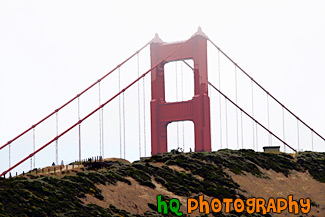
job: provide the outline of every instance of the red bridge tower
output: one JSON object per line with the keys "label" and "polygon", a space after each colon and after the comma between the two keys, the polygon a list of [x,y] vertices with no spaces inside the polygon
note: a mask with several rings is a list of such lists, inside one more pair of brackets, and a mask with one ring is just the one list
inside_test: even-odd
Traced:
{"label": "red bridge tower", "polygon": [[[211,151],[210,117],[210,100],[208,94],[208,82],[207,59],[207,38],[200,28],[188,41],[175,43],[165,43],[161,41],[157,35],[150,46],[151,54],[151,65],[152,67],[158,63],[172,51],[179,46],[184,45],[170,56],[162,63],[157,67],[152,70],[151,79],[151,90],[152,94],[151,107],[151,141],[152,155],[167,152],[167,125],[172,122],[189,120],[194,123],[195,135],[195,152]],[[187,60],[190,59],[194,61],[194,98],[188,101],[166,103],[165,98],[164,65],[169,62],[183,60]]]}

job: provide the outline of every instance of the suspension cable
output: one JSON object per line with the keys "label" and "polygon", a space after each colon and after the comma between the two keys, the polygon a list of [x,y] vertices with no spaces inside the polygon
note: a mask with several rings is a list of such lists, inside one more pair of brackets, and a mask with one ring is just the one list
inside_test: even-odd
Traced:
{"label": "suspension cable", "polygon": [[259,87],[273,99],[286,110],[292,115],[296,118],[303,124],[312,131],[323,140],[325,141],[325,138],[318,133],[306,123],[303,121],[296,115],[290,110],[286,107],[278,100],[265,89],[256,81],[245,71],[235,62],[222,50],[210,39],[208,37],[207,39],[216,49],[217,47],[218,53],[220,52],[231,62],[238,67],[238,69],[243,73],[249,78]]}
{"label": "suspension cable", "polygon": [[[220,126],[220,140],[221,150],[222,148],[222,118],[221,103],[221,95],[219,95],[219,110]],[[220,63],[220,51],[218,51],[218,76],[219,88],[221,91],[221,78]]]}
{"label": "suspension cable", "polygon": [[[56,140],[56,146],[55,144],[56,150],[56,165],[58,165],[58,138]],[[58,137],[58,110],[56,113],[56,136]]]}
{"label": "suspension cable", "polygon": [[235,106],[239,109],[240,109],[242,113],[244,113],[251,119],[252,119],[264,129],[281,142],[285,144],[290,148],[297,153],[297,151],[276,135],[266,127],[259,122],[245,111],[223,93],[219,90],[212,84],[209,81],[209,85],[210,85],[224,97]]}
{"label": "suspension cable", "polygon": [[52,143],[57,139],[61,137],[71,130],[75,127],[82,122],[87,119],[95,113],[101,108],[105,106],[120,95],[120,94],[124,92],[132,86],[141,79],[145,77],[148,74],[155,68],[178,50],[183,47],[186,43],[183,43],[172,50],[168,55],[155,65],[144,73],[138,78],[136,79],[127,86],[112,97],[101,105],[101,106],[95,109],[83,118],[64,131],[59,135],[51,140],[50,141],[39,148],[34,152],[29,155],[5,171],[0,174],[0,177],[3,176],[22,163],[39,152]]}
{"label": "suspension cable", "polygon": [[[140,106],[141,108],[140,103],[140,82],[138,82],[138,132],[139,148],[139,160],[141,157],[141,116],[140,118],[141,113]],[[137,77],[141,76],[140,75],[139,58],[139,54],[137,54]]]}
{"label": "suspension cable", "polygon": [[66,103],[44,118],[29,128],[14,138],[8,141],[7,143],[0,147],[0,151],[2,149],[16,140],[31,130],[46,120],[50,117],[52,116],[58,111],[65,107],[72,102],[78,98],[86,92],[93,87],[100,81],[104,79],[109,75],[112,73],[121,66],[123,65],[131,59],[137,54],[139,53],[149,45],[152,41],[151,39],[150,41],[126,59],[123,62],[119,64],[113,69],[107,73],[98,80],[88,87],[71,99]]}
{"label": "suspension cable", "polygon": [[[238,103],[238,92],[237,85],[238,87],[237,80],[237,68],[235,65],[235,101],[237,105]],[[237,149],[239,149],[239,137],[238,122],[238,109],[236,109],[236,124],[237,140]]]}

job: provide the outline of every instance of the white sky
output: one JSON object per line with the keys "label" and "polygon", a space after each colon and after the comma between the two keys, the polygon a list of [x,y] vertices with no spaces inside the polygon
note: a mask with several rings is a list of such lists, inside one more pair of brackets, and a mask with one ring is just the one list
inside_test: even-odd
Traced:
{"label": "white sky", "polygon": [[[114,67],[150,40],[157,32],[162,40],[170,42],[188,39],[200,26],[211,39],[265,88],[318,132],[325,136],[325,60],[325,5],[324,1],[211,1],[27,1],[7,1],[1,0],[0,8],[0,144],[3,144],[67,101]],[[127,123],[134,134],[126,147],[132,146],[129,157],[132,161],[137,158],[137,138],[133,131],[138,131],[136,112]],[[31,150],[31,134],[12,153],[19,153],[16,159],[12,159],[12,164],[22,157],[27,155],[26,146]],[[105,143],[119,143],[118,123],[113,121],[111,136],[106,136]],[[147,49],[146,54],[141,56],[140,74],[149,69],[150,61]],[[135,60],[124,72],[125,80],[137,73]],[[7,148],[0,156],[0,167],[1,171],[8,166]],[[51,135],[47,138],[55,137],[55,129],[52,125],[41,132]],[[119,145],[115,147],[106,147],[105,153],[112,151],[114,156],[119,156]],[[99,155],[97,143],[95,152],[83,153],[83,157]],[[60,154],[67,161],[76,159],[76,152],[72,156]],[[324,151],[325,143],[318,143],[314,149]],[[214,150],[218,148],[218,139],[213,139]],[[53,147],[50,152],[43,153],[45,160],[50,153],[54,154]],[[75,112],[67,113],[65,117],[76,116]],[[151,87],[147,85],[147,98]],[[69,140],[71,145],[77,147],[76,143]],[[43,161],[38,166],[51,163]],[[150,140],[150,131],[148,127],[147,136]],[[310,149],[301,144],[301,149]],[[282,129],[274,129],[279,131],[282,137]],[[232,84],[225,83],[221,86],[227,86]],[[256,99],[256,104],[263,103]],[[93,98],[99,97],[95,92]],[[151,152],[148,146],[147,155]],[[149,111],[149,103],[145,110]],[[149,115],[146,122],[150,123]],[[42,145],[39,139],[38,147]],[[76,148],[68,151],[75,152]],[[88,149],[95,149],[89,145]],[[50,161],[54,161],[52,155]],[[138,97],[135,95],[128,98]]]}

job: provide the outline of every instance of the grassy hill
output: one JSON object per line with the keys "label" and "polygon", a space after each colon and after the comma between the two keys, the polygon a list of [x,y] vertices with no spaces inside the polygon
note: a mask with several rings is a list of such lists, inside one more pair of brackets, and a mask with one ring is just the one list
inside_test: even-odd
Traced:
{"label": "grassy hill", "polygon": [[[160,193],[166,201],[176,197],[181,201],[183,213],[186,213],[186,197],[196,197],[203,194],[207,198],[240,198],[245,199],[252,196],[262,197],[266,198],[270,195],[286,197],[290,192],[305,198],[309,197],[312,202],[312,211],[308,214],[302,216],[325,216],[325,153],[305,152],[301,153],[296,157],[283,153],[275,154],[255,152],[251,150],[219,150],[218,152],[186,153],[173,152],[155,156],[131,163],[123,161],[109,161],[85,163],[83,171],[70,170],[51,174],[26,175],[7,179],[0,179],[0,216],[166,216],[157,213],[156,196]],[[216,213],[210,216],[273,216],[269,214],[263,215],[231,212],[231,214]]]}

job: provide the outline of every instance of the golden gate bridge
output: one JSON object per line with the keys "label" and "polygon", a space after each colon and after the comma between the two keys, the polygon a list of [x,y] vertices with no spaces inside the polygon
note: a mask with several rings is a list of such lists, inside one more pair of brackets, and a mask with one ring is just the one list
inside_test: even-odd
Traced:
{"label": "golden gate bridge", "polygon": [[[59,165],[59,148],[65,146],[63,138],[73,131],[76,137],[76,144],[73,149],[78,153],[78,161],[82,161],[82,157],[92,157],[83,152],[84,148],[83,142],[85,131],[83,126],[87,120],[94,116],[98,116],[98,145],[90,148],[98,148],[98,156],[111,158],[110,151],[105,144],[105,132],[106,127],[104,109],[115,103],[118,108],[118,123],[111,121],[111,125],[118,126],[118,138],[120,158],[126,159],[126,151],[129,146],[138,143],[139,157],[147,155],[147,150],[151,149],[151,155],[160,154],[168,151],[168,125],[177,122],[177,137],[180,133],[178,124],[188,120],[194,124],[194,152],[212,151],[212,137],[219,138],[213,142],[218,149],[231,147],[238,149],[248,148],[258,151],[260,146],[276,144],[282,144],[283,152],[299,152],[302,148],[314,151],[315,143],[325,145],[325,138],[317,132],[270,93],[222,50],[199,28],[197,32],[186,41],[171,43],[165,43],[157,35],[137,51],[95,82],[48,115],[0,147],[0,154],[8,156],[8,165],[4,166],[3,159],[1,163],[5,169],[1,172],[0,176],[4,176],[25,164],[30,162],[30,169],[36,168],[35,164],[37,155],[50,146],[55,146],[55,164]],[[42,144],[36,144],[37,133],[44,123],[51,118],[55,120],[55,136]],[[131,119],[137,123],[133,125],[137,131],[138,141],[131,144],[126,144],[126,127],[131,120],[126,120],[126,110],[127,106],[138,113]],[[81,100],[86,93],[97,88],[98,105],[87,114],[81,115]],[[175,85],[176,102],[169,102],[166,98],[167,90],[172,88],[166,84],[166,66],[171,63],[175,63],[173,78]],[[76,105],[76,122],[64,129],[59,129],[60,124],[66,120],[60,119],[61,112],[74,102]],[[136,71],[136,78],[125,85],[122,85],[121,76],[121,70],[128,62],[136,60],[136,67],[131,71]],[[193,79],[194,93],[193,97],[188,100],[184,100],[184,84],[183,71],[189,70]],[[115,93],[104,99],[103,94],[103,81],[111,79],[114,73],[117,80],[113,81],[118,87]],[[223,86],[221,77],[221,73],[234,73],[233,94],[228,94]],[[150,68],[140,72],[139,54],[150,46]],[[27,143],[25,139],[22,145],[32,147],[31,151],[27,153],[22,148],[13,152],[13,148],[26,134],[32,134]],[[128,91],[137,93],[137,104],[127,105],[125,95]],[[239,90],[239,76],[244,79],[248,79],[249,85],[243,90]],[[276,105],[280,112],[276,118],[272,118],[270,102]],[[185,150],[184,125],[181,132],[183,145],[177,140],[177,147]],[[151,93],[147,92],[145,79],[149,74],[151,78]],[[148,96],[151,96],[150,107],[150,115],[147,115],[146,106]],[[250,95],[245,100],[239,101],[239,94],[246,92]],[[261,95],[266,102],[266,109],[258,109],[261,103]],[[216,51],[216,55],[208,56],[208,45]],[[222,66],[225,60],[232,70],[223,71]],[[209,71],[208,59],[215,63],[215,69]],[[216,77],[215,82],[208,78],[212,74]],[[146,137],[150,132],[150,143]],[[247,128],[251,128],[249,133],[244,132]],[[17,157],[18,152],[25,155]],[[230,143],[236,143],[235,147],[231,146]],[[150,127],[146,122],[150,119]],[[292,119],[297,124],[292,125]],[[215,127],[211,127],[213,122]]]}

